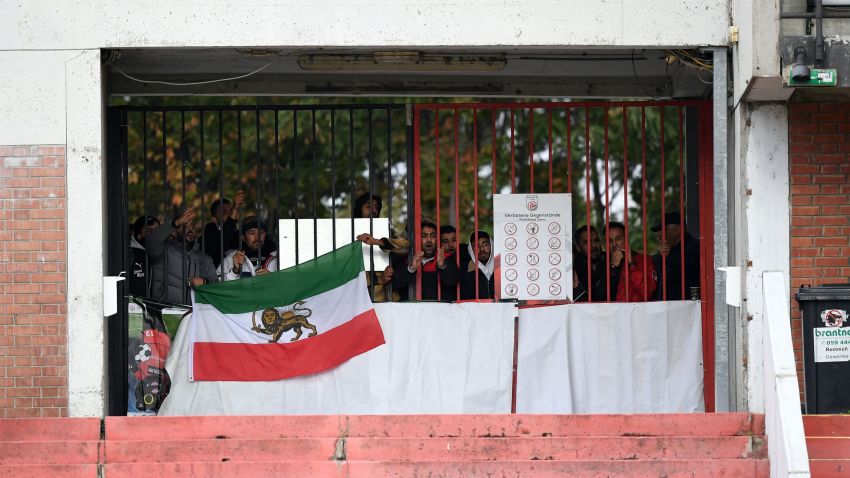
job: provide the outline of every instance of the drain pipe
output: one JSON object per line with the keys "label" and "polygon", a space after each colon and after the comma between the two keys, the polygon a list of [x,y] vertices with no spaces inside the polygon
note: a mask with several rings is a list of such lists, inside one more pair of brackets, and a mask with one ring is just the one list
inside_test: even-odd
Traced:
{"label": "drain pipe", "polygon": [[824,59],[825,55],[824,48],[824,41],[822,24],[823,20],[823,15],[822,0],[815,0],[815,24],[816,28],[815,49],[815,66],[820,67],[824,66]]}

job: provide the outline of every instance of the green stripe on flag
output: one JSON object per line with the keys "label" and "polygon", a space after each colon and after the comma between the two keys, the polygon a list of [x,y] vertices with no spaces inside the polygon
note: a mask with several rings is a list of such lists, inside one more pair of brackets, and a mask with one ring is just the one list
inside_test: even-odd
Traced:
{"label": "green stripe on flag", "polygon": [[217,283],[195,287],[195,302],[211,304],[223,313],[242,313],[288,305],[336,288],[356,278],[364,269],[362,253],[362,242],[357,241],[325,254],[313,260],[279,271],[259,276],[221,283]]}

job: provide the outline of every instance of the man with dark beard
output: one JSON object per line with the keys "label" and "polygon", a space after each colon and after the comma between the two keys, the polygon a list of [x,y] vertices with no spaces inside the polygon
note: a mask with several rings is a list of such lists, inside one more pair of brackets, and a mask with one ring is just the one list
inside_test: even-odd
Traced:
{"label": "man with dark beard", "polygon": [[[416,252],[407,264],[395,271],[392,280],[395,289],[405,289],[416,280],[416,274],[421,272],[421,291],[423,300],[431,300],[452,301],[457,298],[456,289],[458,281],[458,269],[455,260],[446,260],[444,249],[438,246],[438,232],[437,227],[433,222],[425,221],[421,223],[421,244],[422,250]],[[438,298],[438,282],[440,292]]]}
{"label": "man with dark beard", "polygon": [[148,237],[146,242],[151,264],[151,285],[150,298],[172,304],[190,304],[189,291],[191,287],[219,281],[211,257],[196,247],[196,233],[194,221],[197,213],[192,209],[188,209],[168,225],[163,225],[155,229]]}
{"label": "man with dark beard", "polygon": [[[576,230],[574,237],[573,269],[574,273],[573,296],[573,302],[603,302],[608,300],[607,292],[605,259],[602,254],[599,236],[594,227],[582,226]],[[588,278],[588,266],[591,272]]]}
{"label": "man with dark beard", "polygon": [[267,226],[254,215],[245,219],[242,224],[242,247],[230,250],[225,256],[217,271],[224,282],[238,279],[242,277],[251,277],[278,270],[278,260],[277,251],[268,251],[265,245],[267,241]]}
{"label": "man with dark beard", "polygon": [[[490,236],[486,231],[479,231],[470,235],[468,250],[470,259],[462,266],[461,279],[461,299],[494,299],[494,271],[495,267]],[[472,244],[478,244],[474,249]],[[477,290],[476,287],[476,276],[477,278]]]}

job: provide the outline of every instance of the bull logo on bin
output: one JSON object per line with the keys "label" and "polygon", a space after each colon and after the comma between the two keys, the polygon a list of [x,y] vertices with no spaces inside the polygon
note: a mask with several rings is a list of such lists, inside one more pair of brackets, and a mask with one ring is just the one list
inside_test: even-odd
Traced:
{"label": "bull logo on bin", "polygon": [[526,204],[527,208],[529,211],[533,211],[537,210],[538,206],[538,196],[536,195],[527,195],[526,198]]}
{"label": "bull logo on bin", "polygon": [[820,316],[823,322],[826,327],[842,327],[844,323],[847,319],[848,315],[847,311],[839,309],[827,309],[822,312]]}

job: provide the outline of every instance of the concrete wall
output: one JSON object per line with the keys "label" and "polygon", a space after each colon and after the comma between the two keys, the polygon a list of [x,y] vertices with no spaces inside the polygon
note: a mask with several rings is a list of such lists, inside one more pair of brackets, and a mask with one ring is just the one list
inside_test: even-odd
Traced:
{"label": "concrete wall", "polygon": [[[361,46],[390,47],[427,46],[460,48],[478,46],[509,50],[511,46],[558,47],[677,47],[725,45],[729,17],[727,0],[650,2],[634,0],[599,0],[590,9],[585,1],[530,0],[525,2],[487,2],[428,0],[408,3],[356,0],[331,4],[320,2],[307,3],[276,0],[261,2],[158,1],[142,3],[101,1],[3,2],[0,20],[0,143],[30,150],[40,144],[64,148],[67,220],[66,238],[57,242],[71,253],[67,254],[67,406],[58,406],[63,414],[97,416],[104,412],[104,324],[101,315],[101,279],[103,271],[103,135],[102,108],[104,100],[99,49],[116,47],[271,46],[338,47]],[[12,281],[4,275],[0,287],[9,287]],[[2,315],[4,321],[16,320]]]}
{"label": "concrete wall", "polygon": [[216,46],[481,46],[527,45],[629,46],[725,45],[728,20],[728,2],[724,0],[674,0],[659,2],[640,0],[600,0],[590,4],[582,0],[529,0],[524,2],[423,0],[414,2],[351,0],[339,2],[302,2],[281,0],[228,2],[186,1],[117,2],[101,0],[82,2],[53,2],[49,6],[35,2],[6,3],[0,23],[0,45],[10,50],[81,49],[112,47]]}
{"label": "concrete wall", "polygon": [[784,104],[756,104],[744,103],[739,106],[736,117],[736,123],[739,127],[735,141],[745,177],[742,185],[745,199],[744,208],[745,215],[743,223],[748,266],[745,275],[745,302],[737,329],[740,334],[742,373],[738,380],[745,392],[741,398],[747,400],[740,405],[751,412],[764,412],[763,376],[764,372],[764,352],[763,343],[765,307],[762,291],[762,274],[766,271],[783,271],[788,278],[789,227],[787,109]]}

